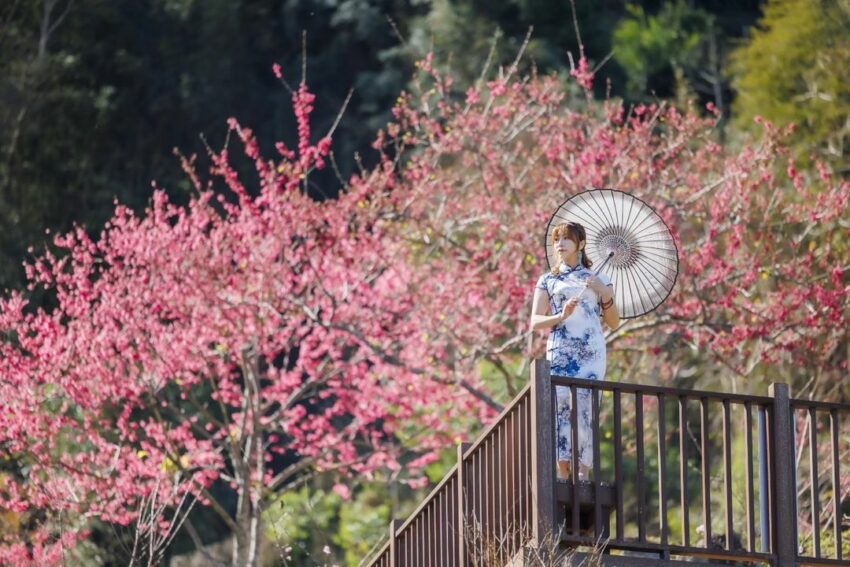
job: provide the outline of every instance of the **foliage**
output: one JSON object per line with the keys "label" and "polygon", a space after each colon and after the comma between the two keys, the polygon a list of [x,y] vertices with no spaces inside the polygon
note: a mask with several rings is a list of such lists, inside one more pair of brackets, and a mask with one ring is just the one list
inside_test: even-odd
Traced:
{"label": "foliage", "polygon": [[812,156],[830,163],[843,174],[850,169],[847,159],[850,154],[850,88],[843,73],[850,63],[850,36],[846,33],[850,22],[850,3],[845,0],[772,0],[764,7],[764,15],[748,40],[732,56],[732,71],[738,96],[735,105],[736,122],[742,128],[752,130],[759,128],[752,119],[759,116],[781,125],[793,123],[797,126],[790,140],[800,161],[805,165],[809,164]]}
{"label": "foliage", "polygon": [[[388,119],[390,109],[413,64],[392,50],[399,42],[386,17],[391,17],[404,33],[415,9],[378,1],[347,0],[333,3],[211,0],[203,2],[188,0],[120,0],[87,4],[64,0],[12,2],[0,12],[0,233],[0,289],[24,287],[23,263],[30,245],[40,247],[51,240],[43,231],[66,232],[76,223],[98,232],[112,215],[114,198],[139,213],[145,208],[154,178],[176,203],[186,204],[193,190],[172,154],[173,148],[201,153],[199,166],[208,167],[202,138],[219,148],[224,141],[221,125],[230,115],[254,126],[265,152],[274,152],[273,141],[297,142],[287,97],[267,69],[277,60],[289,76],[300,78],[305,55],[307,76],[319,97],[313,125],[328,131],[351,88],[355,89],[339,126],[333,159],[345,179],[357,168],[355,153],[360,151],[365,166],[373,165],[368,149],[377,128]],[[336,196],[337,175],[331,166],[313,175],[307,192],[318,200]]]}
{"label": "foliage", "polygon": [[648,15],[641,5],[626,4],[627,17],[623,19],[614,32],[613,37],[615,58],[627,73],[629,93],[633,96],[639,96],[650,90],[663,97],[674,95],[668,85],[672,84],[674,70],[686,68],[691,71],[704,67],[704,62],[699,59],[699,48],[708,33],[712,33],[713,18],[702,9],[689,7],[681,0],[671,3],[665,3],[657,15]]}

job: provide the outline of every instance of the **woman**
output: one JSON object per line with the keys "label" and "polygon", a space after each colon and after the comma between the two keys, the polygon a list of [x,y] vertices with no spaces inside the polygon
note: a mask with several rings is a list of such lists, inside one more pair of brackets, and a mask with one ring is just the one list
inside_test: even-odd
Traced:
{"label": "woman", "polygon": [[[586,237],[583,225],[571,222],[556,227],[553,232],[552,243],[558,264],[538,279],[534,295],[531,324],[532,330],[551,329],[547,344],[547,358],[550,362],[552,375],[596,380],[605,379],[607,355],[602,323],[613,330],[619,325],[620,319],[613,299],[613,286],[604,274],[596,275],[589,269],[593,263],[585,255]],[[572,438],[570,418],[571,393],[568,387],[556,387],[557,409],[557,444],[558,478],[570,479],[572,456]],[[586,478],[593,461],[591,417],[591,391],[586,389],[577,389],[579,437],[578,457],[579,461],[579,478]]]}

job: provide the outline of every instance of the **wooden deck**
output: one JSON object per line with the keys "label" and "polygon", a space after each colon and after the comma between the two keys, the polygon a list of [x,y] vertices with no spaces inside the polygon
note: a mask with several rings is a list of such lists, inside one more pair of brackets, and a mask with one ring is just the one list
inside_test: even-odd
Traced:
{"label": "wooden deck", "polygon": [[[847,549],[850,523],[844,520],[840,506],[850,485],[850,405],[791,399],[786,384],[773,384],[768,396],[751,396],[573,379],[549,375],[549,361],[536,360],[527,386],[474,443],[458,446],[456,465],[405,521],[393,520],[385,545],[361,564],[373,567],[528,565],[529,550],[549,549],[549,555],[571,549],[578,559],[590,549],[604,565],[631,565],[701,563],[796,565],[850,565]],[[590,480],[579,479],[574,465],[572,479],[558,480],[555,475],[555,385],[568,388],[574,408],[580,389],[591,390],[592,433],[577,428],[577,412],[571,412],[573,463],[577,463],[579,435],[592,435],[593,469]]]}

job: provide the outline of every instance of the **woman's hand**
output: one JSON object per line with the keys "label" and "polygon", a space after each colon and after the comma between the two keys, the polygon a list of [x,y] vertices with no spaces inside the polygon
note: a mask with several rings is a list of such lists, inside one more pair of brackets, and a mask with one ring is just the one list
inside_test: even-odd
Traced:
{"label": "woman's hand", "polygon": [[612,295],[612,291],[611,287],[605,285],[598,276],[594,275],[587,280],[587,287],[597,293],[604,302],[610,299]]}
{"label": "woman's hand", "polygon": [[579,296],[575,296],[570,299],[566,301],[562,310],[560,317],[562,321],[566,319],[572,315],[576,308],[578,304],[579,300]]}

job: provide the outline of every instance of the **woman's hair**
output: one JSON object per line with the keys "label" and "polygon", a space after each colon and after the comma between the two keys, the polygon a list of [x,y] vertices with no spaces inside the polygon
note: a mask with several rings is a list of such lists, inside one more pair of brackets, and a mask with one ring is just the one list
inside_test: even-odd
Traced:
{"label": "woman's hair", "polygon": [[[574,242],[578,249],[580,241],[585,241],[586,248],[586,233],[584,228],[581,224],[574,222],[568,222],[555,227],[552,234],[552,245],[555,241],[565,237],[569,238]],[[587,268],[592,267],[592,262],[584,252],[580,255],[582,265]],[[552,274],[557,276],[560,272],[559,263],[552,268]]]}

